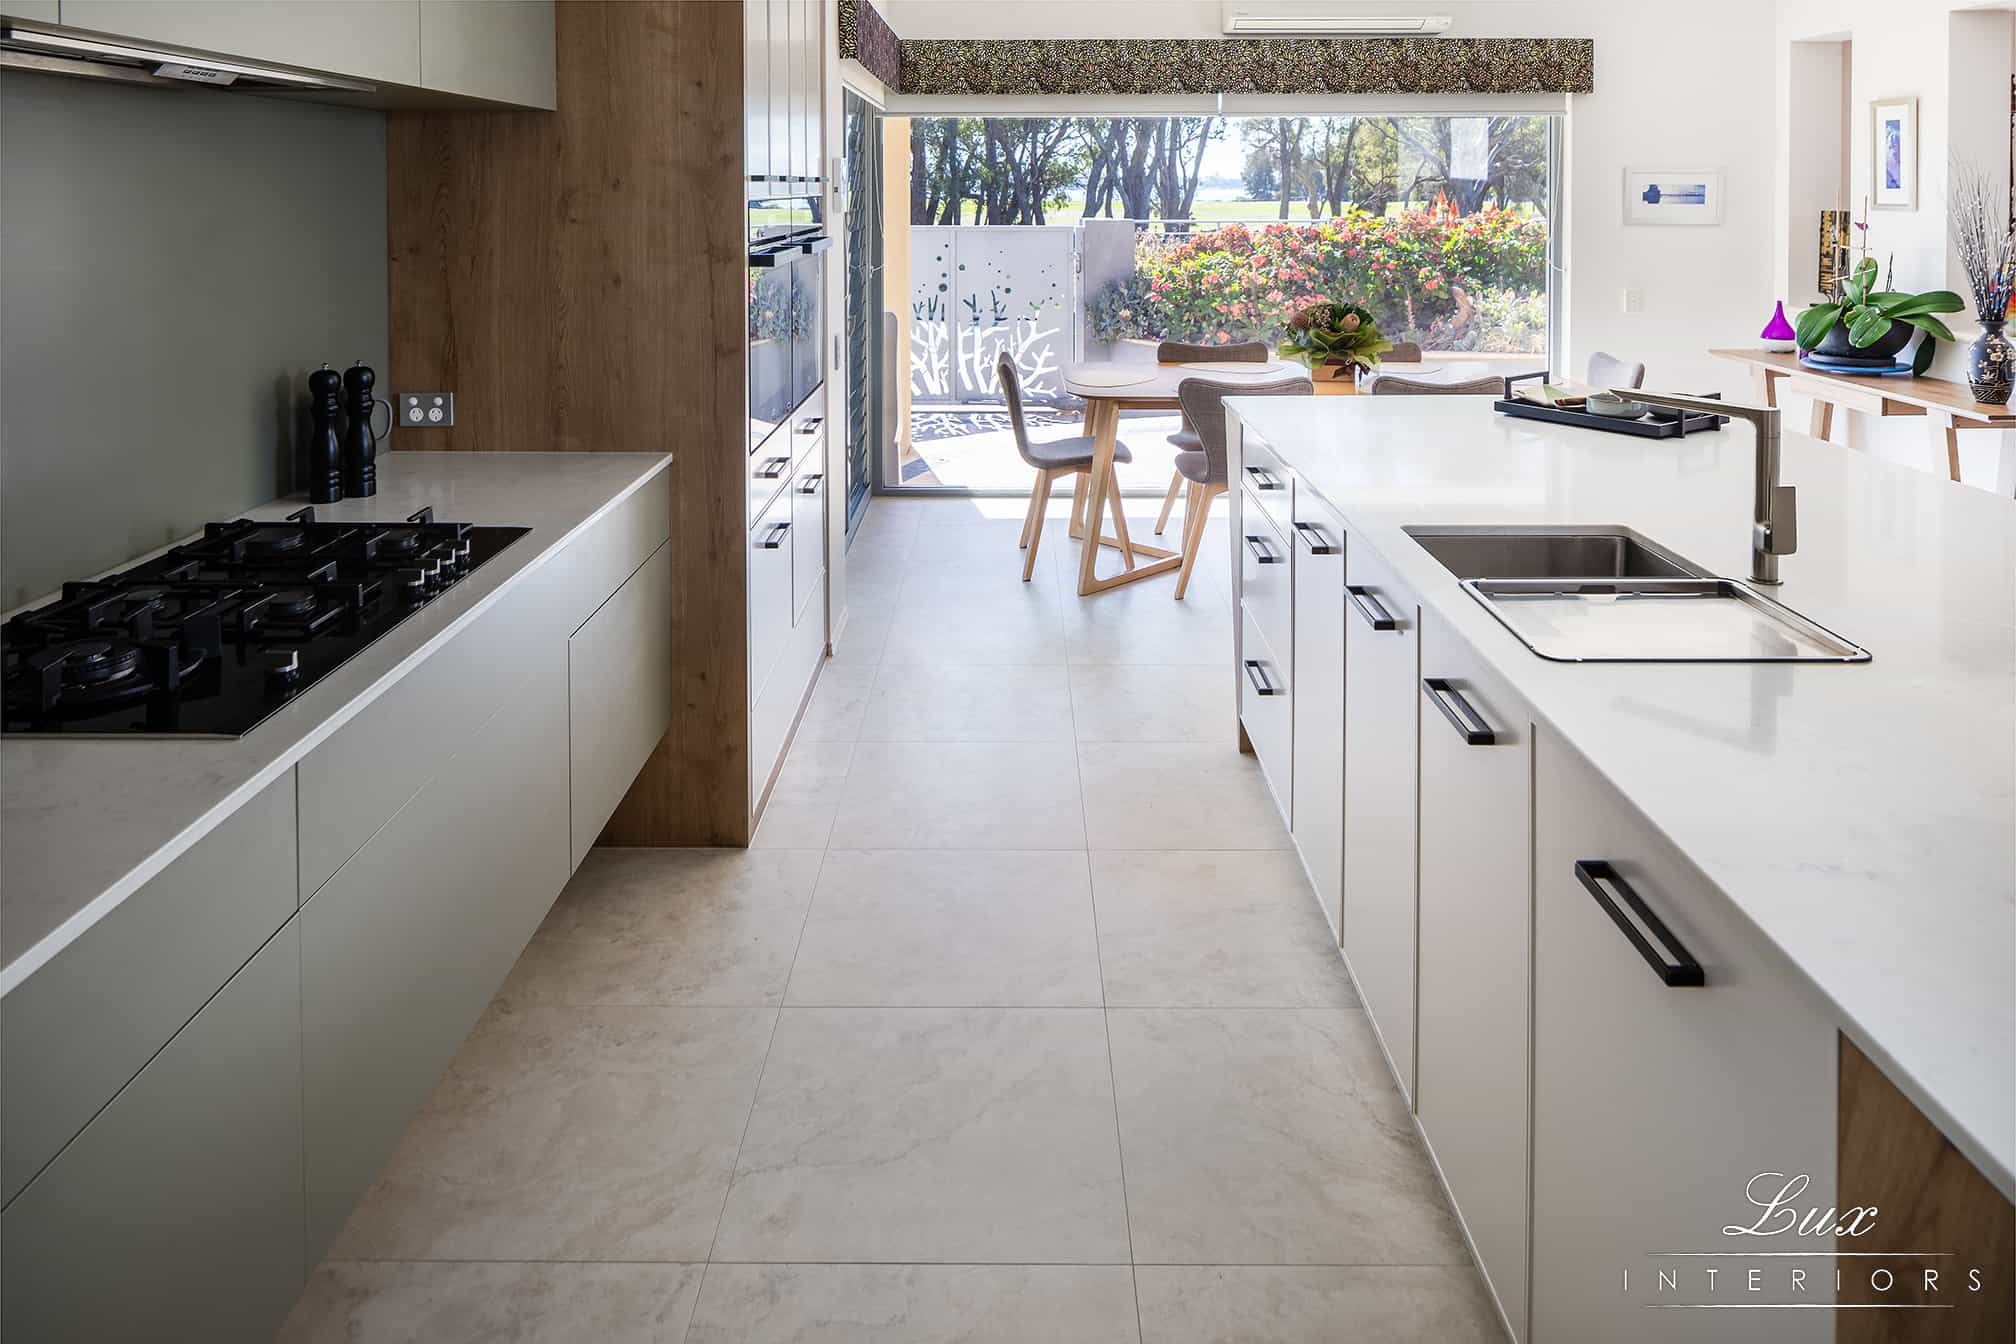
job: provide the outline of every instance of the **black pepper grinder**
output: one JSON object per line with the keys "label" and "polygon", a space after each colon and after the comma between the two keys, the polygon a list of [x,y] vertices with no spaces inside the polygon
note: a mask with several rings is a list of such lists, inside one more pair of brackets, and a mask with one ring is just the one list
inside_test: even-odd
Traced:
{"label": "black pepper grinder", "polygon": [[369,497],[376,494],[375,463],[377,445],[371,419],[376,404],[372,391],[375,381],[375,372],[359,360],[342,374],[348,420],[342,443],[342,489],[352,497]]}
{"label": "black pepper grinder", "polygon": [[341,441],[339,429],[341,376],[325,364],[308,376],[312,428],[307,452],[308,490],[311,504],[340,502],[344,495],[340,461]]}

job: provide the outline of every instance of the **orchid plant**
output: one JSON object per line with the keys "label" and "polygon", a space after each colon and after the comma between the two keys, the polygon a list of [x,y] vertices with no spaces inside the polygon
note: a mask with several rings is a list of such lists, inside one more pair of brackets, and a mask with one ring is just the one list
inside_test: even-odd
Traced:
{"label": "orchid plant", "polygon": [[[1954,335],[1936,314],[1959,312],[1965,307],[1961,297],[1950,291],[1932,291],[1918,294],[1873,290],[1880,270],[1876,259],[1865,256],[1843,283],[1841,300],[1808,307],[1794,322],[1799,349],[1815,350],[1838,324],[1845,325],[1851,345],[1861,350],[1877,344],[1899,323],[1914,327],[1937,339],[1954,340]],[[1919,350],[1919,364],[1929,366],[1931,346],[1929,341]]]}

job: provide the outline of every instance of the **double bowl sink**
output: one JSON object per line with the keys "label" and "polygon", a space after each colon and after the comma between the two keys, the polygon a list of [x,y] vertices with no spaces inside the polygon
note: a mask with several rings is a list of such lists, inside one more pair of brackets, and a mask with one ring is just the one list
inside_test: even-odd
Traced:
{"label": "double bowl sink", "polygon": [[1558,662],[1866,662],[1869,652],[1743,584],[1712,575],[1653,542],[1621,527],[1424,527],[1406,527],[1405,532],[1458,579],[1465,590],[1537,656]]}

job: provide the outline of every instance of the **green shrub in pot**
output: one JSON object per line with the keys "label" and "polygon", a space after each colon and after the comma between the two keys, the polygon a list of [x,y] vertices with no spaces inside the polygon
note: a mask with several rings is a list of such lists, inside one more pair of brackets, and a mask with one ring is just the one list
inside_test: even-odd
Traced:
{"label": "green shrub in pot", "polygon": [[[1865,258],[1842,285],[1842,300],[1809,307],[1794,321],[1797,343],[1802,351],[1821,350],[1826,353],[1851,353],[1894,354],[1907,343],[1913,327],[1937,339],[1954,340],[1952,332],[1935,314],[1963,311],[1963,300],[1952,291],[1932,291],[1918,294],[1890,291],[1872,291],[1880,270],[1875,258]],[[1933,342],[1922,343],[1915,362],[1916,371],[1922,373],[1932,360]]]}

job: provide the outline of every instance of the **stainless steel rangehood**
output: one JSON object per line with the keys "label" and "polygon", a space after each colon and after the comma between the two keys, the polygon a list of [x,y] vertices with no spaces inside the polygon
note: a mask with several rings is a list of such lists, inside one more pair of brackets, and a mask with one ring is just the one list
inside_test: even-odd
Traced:
{"label": "stainless steel rangehood", "polygon": [[251,92],[306,91],[375,92],[374,84],[275,65],[223,57],[150,39],[130,39],[51,24],[8,18],[0,20],[0,66],[160,86],[196,84]]}

